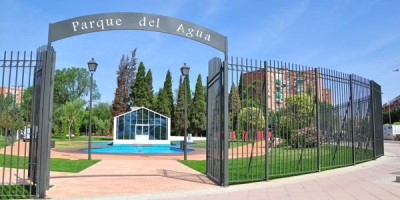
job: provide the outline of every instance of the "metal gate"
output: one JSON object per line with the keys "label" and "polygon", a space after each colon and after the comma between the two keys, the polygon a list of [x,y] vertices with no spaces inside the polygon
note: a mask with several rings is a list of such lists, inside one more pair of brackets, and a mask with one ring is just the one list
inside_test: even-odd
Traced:
{"label": "metal gate", "polygon": [[376,83],[377,82],[371,81],[371,89],[372,103],[371,101],[372,107],[372,111],[373,121],[372,125],[374,139],[374,143],[375,149],[374,148],[375,159],[384,155],[384,147],[383,130],[382,126],[383,122],[382,111],[381,86]]}
{"label": "metal gate", "polygon": [[0,141],[1,183],[0,198],[7,198],[14,199],[38,197],[45,198],[45,192],[48,188],[49,178],[49,165],[50,147],[49,145],[50,129],[46,129],[40,124],[45,121],[49,122],[50,117],[49,113],[49,109],[42,109],[50,106],[42,106],[49,105],[49,98],[43,98],[44,95],[53,94],[51,89],[42,87],[44,82],[52,79],[51,69],[54,67],[54,52],[47,50],[45,45],[37,50],[36,55],[32,52],[4,52],[3,56],[0,61],[1,70],[0,87]]}
{"label": "metal gate", "polygon": [[227,147],[225,144],[226,138],[226,134],[224,134],[224,87],[224,69],[223,64],[219,58],[214,58],[209,61],[208,72],[209,72],[207,80],[207,127],[206,162],[207,176],[215,182],[220,185],[227,185],[227,154],[224,152],[227,152]]}
{"label": "metal gate", "polygon": [[229,97],[229,151],[228,167],[229,183],[240,183],[258,181],[321,171],[339,167],[347,166],[374,159],[383,155],[382,115],[380,86],[374,82],[353,74],[347,74],[324,68],[316,68],[279,61],[266,61],[238,58],[230,58],[228,71],[230,92]]}

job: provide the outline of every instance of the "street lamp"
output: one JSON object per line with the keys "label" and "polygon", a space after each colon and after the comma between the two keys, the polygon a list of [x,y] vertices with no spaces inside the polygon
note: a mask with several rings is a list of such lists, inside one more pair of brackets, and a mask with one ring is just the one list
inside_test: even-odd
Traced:
{"label": "street lamp", "polygon": [[[390,103],[390,99],[388,96],[388,105],[389,111],[388,109],[389,113],[389,124],[391,124],[391,108],[389,107],[391,107]],[[391,71],[395,72],[399,72],[399,71],[398,67],[397,69],[394,69]]]}
{"label": "street lamp", "polygon": [[185,63],[184,62],[184,66],[181,67],[181,73],[184,78],[184,145],[184,160],[187,160],[187,102],[186,97],[187,77],[189,74],[190,67]]}
{"label": "street lamp", "polygon": [[388,109],[389,113],[389,125],[391,125],[391,108],[389,107],[391,107],[390,103],[390,99],[388,96],[388,107],[389,111]]}
{"label": "street lamp", "polygon": [[91,74],[90,87],[90,95],[89,112],[89,126],[88,143],[88,160],[91,160],[91,143],[92,125],[92,97],[93,79],[93,74],[96,70],[98,65],[94,59],[93,57],[88,63],[88,68]]}

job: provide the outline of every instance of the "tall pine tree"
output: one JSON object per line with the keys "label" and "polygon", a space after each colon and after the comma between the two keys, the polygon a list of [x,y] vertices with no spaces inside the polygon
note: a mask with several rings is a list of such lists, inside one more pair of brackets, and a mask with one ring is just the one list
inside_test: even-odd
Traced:
{"label": "tall pine tree", "polygon": [[183,78],[180,78],[178,93],[177,103],[176,108],[174,114],[173,123],[174,127],[174,131],[176,135],[182,135],[184,128],[184,109],[185,109],[184,105],[185,101],[184,98],[185,98],[184,94],[184,90],[185,84],[180,80]]}
{"label": "tall pine tree", "polygon": [[242,74],[243,75],[241,72],[239,80],[238,89],[239,96],[243,95],[243,89],[246,89],[244,88],[243,87],[243,83],[242,76],[243,78]]}
{"label": "tall pine tree", "polygon": [[122,55],[118,69],[117,76],[117,87],[115,92],[115,96],[112,105],[112,116],[117,116],[123,113],[124,113],[130,109],[129,96],[131,89],[132,84],[134,80],[134,77],[136,69],[136,47],[132,52],[132,56],[130,62],[128,56]]}
{"label": "tall pine tree", "polygon": [[166,96],[165,96],[168,102],[168,106],[170,111],[169,115],[165,115],[171,118],[174,118],[174,102],[173,97],[172,82],[172,78],[170,70],[168,70],[166,76],[163,87],[163,91],[164,91]]}
{"label": "tall pine tree", "polygon": [[145,106],[146,107],[152,109],[154,109],[153,100],[153,83],[152,72],[150,68],[147,73],[145,79],[146,77],[146,84],[147,98],[147,102]]}
{"label": "tall pine tree", "polygon": [[[186,86],[186,99],[188,108],[190,108],[191,107],[192,103],[192,98],[190,86],[190,80],[189,76],[190,75],[186,76],[184,82],[185,80]],[[188,116],[192,115],[191,114],[190,112],[192,111],[189,109],[188,112]]]}
{"label": "tall pine tree", "polygon": [[157,104],[154,105],[154,110],[157,112],[166,116],[170,115],[171,111],[168,105],[168,99],[166,98],[166,94],[164,90],[165,89],[160,88],[156,98],[157,100]]}
{"label": "tall pine tree", "polygon": [[189,76],[186,76],[185,79],[187,80],[184,80],[186,84],[186,99],[188,104],[186,105],[190,106],[192,102],[192,98],[190,84],[190,80]]}
{"label": "tall pine tree", "polygon": [[236,130],[237,128],[237,118],[239,113],[241,109],[241,103],[240,99],[239,90],[237,86],[234,85],[236,84],[232,84],[231,89],[229,96],[229,128],[233,129],[231,130]]}
{"label": "tall pine tree", "polygon": [[189,119],[190,123],[190,132],[191,132],[196,136],[200,136],[202,132],[206,131],[206,104],[205,97],[202,84],[201,76],[199,73],[196,84],[195,91],[192,103],[190,107],[190,115]]}
{"label": "tall pine tree", "polygon": [[143,106],[147,106],[148,102],[148,93],[146,85],[146,80],[145,67],[143,62],[140,62],[138,69],[138,72],[137,72],[135,81],[131,88],[131,92],[130,97],[131,105],[137,107]]}
{"label": "tall pine tree", "polygon": [[125,81],[125,88],[124,88],[127,95],[125,101],[127,104],[128,110],[130,110],[130,105],[129,96],[131,92],[131,88],[134,82],[135,78],[135,74],[137,66],[137,62],[136,53],[137,48],[135,48],[132,52],[131,56],[131,60],[127,63],[125,73],[126,80]]}
{"label": "tall pine tree", "polygon": [[122,55],[118,69],[117,74],[117,87],[115,93],[114,99],[112,105],[112,116],[117,116],[121,114],[126,112],[128,108],[127,106],[128,94],[125,90],[126,88],[126,67],[128,62],[128,58],[126,57],[125,59],[125,55]]}

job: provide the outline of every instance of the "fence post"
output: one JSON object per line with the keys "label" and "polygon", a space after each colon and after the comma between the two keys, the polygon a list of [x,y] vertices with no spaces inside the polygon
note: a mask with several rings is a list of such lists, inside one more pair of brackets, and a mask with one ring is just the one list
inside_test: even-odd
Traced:
{"label": "fence post", "polygon": [[268,171],[269,171],[268,164],[268,155],[269,151],[268,140],[269,125],[268,116],[268,90],[269,92],[268,85],[268,74],[267,65],[267,61],[264,61],[265,79],[265,101],[265,108],[264,106],[265,112],[265,131],[264,129],[265,135],[265,174],[265,178],[267,182],[269,180]]}
{"label": "fence post", "polygon": [[321,170],[321,147],[320,142],[321,138],[320,133],[320,125],[319,114],[320,110],[319,97],[319,72],[318,68],[315,68],[314,73],[315,71],[315,86],[316,90],[315,94],[316,114],[316,119],[317,137],[317,171],[320,172]]}
{"label": "fence post", "polygon": [[353,102],[353,79],[352,74],[349,75],[350,89],[350,105],[351,123],[351,131],[352,149],[352,160],[354,166],[356,164],[355,151],[355,146],[354,129],[354,119]]}
{"label": "fence post", "polygon": [[372,125],[372,130],[373,152],[373,157],[375,161],[376,159],[376,149],[375,132],[375,109],[374,96],[373,81],[370,81],[370,113]]}
{"label": "fence post", "polygon": [[50,160],[50,138],[51,128],[52,120],[51,122],[53,99],[53,88],[55,60],[55,53],[52,49],[42,52],[45,54],[44,59],[44,65],[41,70],[41,87],[39,104],[40,111],[39,112],[39,120],[37,140],[38,142],[37,159],[37,197],[42,198],[46,198],[46,190],[48,190],[49,184],[50,172],[49,174]]}
{"label": "fence post", "polygon": [[[223,110],[223,128],[222,126],[223,132],[223,159],[223,185],[228,187],[229,183],[229,174],[228,167],[229,169],[228,156],[229,152],[228,151],[229,149],[228,144],[229,146],[228,140],[229,142],[229,134],[228,123],[229,119],[228,115],[229,111],[228,107],[229,103],[229,99],[228,74],[228,52],[226,50],[225,55],[225,59],[223,63],[223,76],[222,74],[223,80]],[[227,41],[226,43],[226,49],[227,49]]]}

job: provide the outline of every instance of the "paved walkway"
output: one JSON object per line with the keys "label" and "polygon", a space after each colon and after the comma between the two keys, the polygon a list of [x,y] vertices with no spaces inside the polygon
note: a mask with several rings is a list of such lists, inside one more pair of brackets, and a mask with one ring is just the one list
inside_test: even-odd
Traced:
{"label": "paved walkway", "polygon": [[[338,199],[342,200],[353,199],[367,199],[396,200],[400,199],[400,183],[394,182],[396,174],[400,176],[400,143],[385,143],[385,155],[375,161],[365,163],[354,166],[305,175],[274,180],[270,181],[230,186],[225,188],[213,185],[206,177],[172,160],[115,160],[103,160],[98,164],[76,175],[67,174],[57,175],[52,173],[51,184],[55,185],[48,193],[49,198],[73,198],[80,199],[84,198],[99,199],[199,199],[203,200],[212,199],[292,199],[300,200],[305,199]],[[132,169],[130,172],[125,169]]]}

